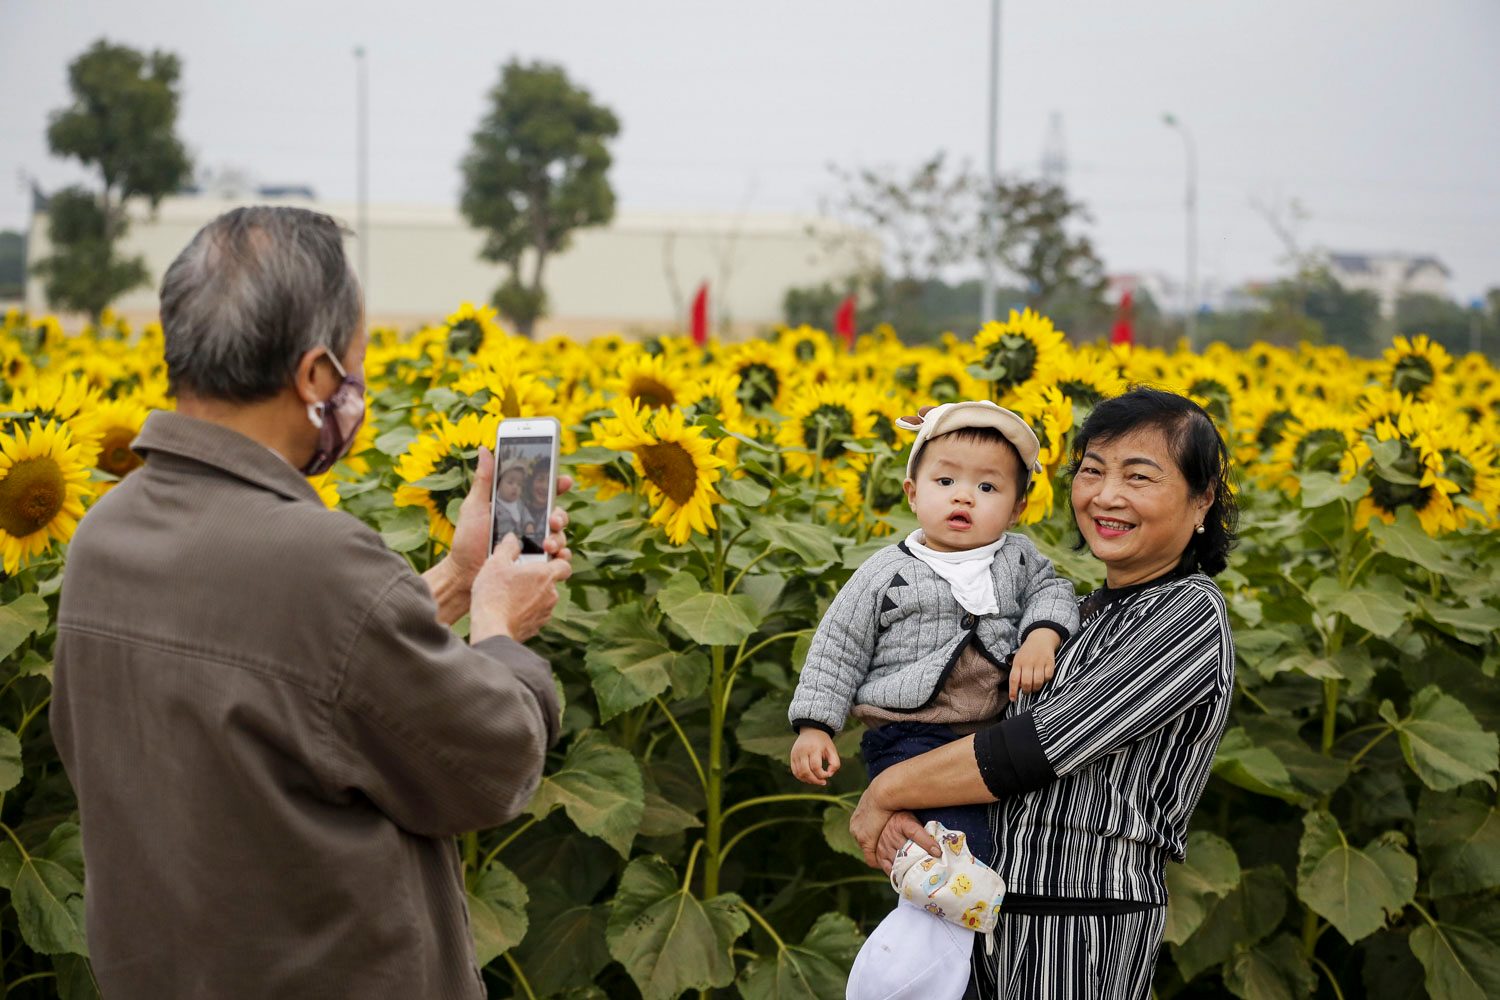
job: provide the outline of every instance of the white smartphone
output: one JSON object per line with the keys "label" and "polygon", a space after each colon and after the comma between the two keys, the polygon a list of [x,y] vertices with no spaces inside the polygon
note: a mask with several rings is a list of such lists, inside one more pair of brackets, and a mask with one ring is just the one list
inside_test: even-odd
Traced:
{"label": "white smartphone", "polygon": [[507,533],[516,534],[521,543],[521,562],[549,559],[543,547],[556,497],[559,453],[560,423],[552,417],[504,419],[499,424],[494,451],[496,463],[492,494],[491,552]]}

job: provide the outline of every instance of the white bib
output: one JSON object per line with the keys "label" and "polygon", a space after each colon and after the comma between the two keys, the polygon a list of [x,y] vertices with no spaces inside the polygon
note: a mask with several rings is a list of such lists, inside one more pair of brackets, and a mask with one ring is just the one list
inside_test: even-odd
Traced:
{"label": "white bib", "polygon": [[955,599],[965,610],[975,615],[995,614],[999,611],[991,573],[992,561],[1005,542],[1004,535],[991,544],[974,549],[952,552],[935,551],[923,544],[923,534],[920,528],[913,531],[906,540],[907,548],[949,584]]}

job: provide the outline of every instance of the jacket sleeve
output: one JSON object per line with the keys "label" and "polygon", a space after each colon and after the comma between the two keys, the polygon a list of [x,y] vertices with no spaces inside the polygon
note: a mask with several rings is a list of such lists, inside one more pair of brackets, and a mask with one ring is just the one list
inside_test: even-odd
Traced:
{"label": "jacket sleeve", "polygon": [[437,621],[435,605],[423,580],[413,572],[400,573],[373,604],[352,643],[333,711],[333,758],[341,764],[340,775],[403,828],[420,835],[439,837],[500,825],[520,813],[539,783],[546,750],[558,738],[560,719],[558,695],[548,662],[513,640],[496,636],[471,647]]}
{"label": "jacket sleeve", "polygon": [[1066,680],[1035,708],[976,733],[975,759],[988,787],[997,797],[1027,793],[1083,768],[1170,723],[1192,708],[1227,694],[1232,685],[1233,652],[1224,601],[1216,591],[1197,587],[1181,589],[1132,628],[1129,640],[1098,663],[1087,665],[1075,680]]}
{"label": "jacket sleeve", "polygon": [[1077,630],[1079,619],[1076,596],[1072,582],[1057,575],[1051,562],[1029,543],[1023,557],[1028,574],[1020,598],[1022,614],[1018,632],[1018,642],[1023,642],[1032,631],[1044,627],[1054,629],[1065,642]]}
{"label": "jacket sleeve", "polygon": [[881,568],[890,564],[876,555],[861,565],[835,596],[816,631],[798,681],[789,711],[789,720],[794,731],[810,725],[833,735],[842,729],[854,700],[855,693],[867,674],[873,657],[877,633],[879,591],[884,575]]}

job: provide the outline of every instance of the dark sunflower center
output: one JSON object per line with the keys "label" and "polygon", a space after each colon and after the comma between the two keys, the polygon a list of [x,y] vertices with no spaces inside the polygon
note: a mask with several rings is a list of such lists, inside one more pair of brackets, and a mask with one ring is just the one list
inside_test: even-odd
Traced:
{"label": "dark sunflower center", "polygon": [[1410,479],[1414,482],[1392,483],[1377,473],[1372,477],[1371,497],[1375,504],[1387,512],[1393,512],[1402,506],[1411,506],[1419,511],[1424,509],[1432,491],[1431,487],[1425,487],[1415,484],[1421,473],[1419,459],[1415,451],[1403,440],[1400,454],[1390,465],[1390,469],[1404,479]]}
{"label": "dark sunflower center", "polygon": [[1062,394],[1075,403],[1084,406],[1092,406],[1100,401],[1103,397],[1097,387],[1080,380],[1067,380],[1058,383],[1057,387]]}
{"label": "dark sunflower center", "polygon": [[106,472],[121,477],[143,464],[140,458],[129,448],[135,434],[129,427],[115,427],[107,431],[103,437],[97,467]]}
{"label": "dark sunflower center", "polygon": [[484,335],[482,326],[475,319],[464,319],[450,327],[447,342],[448,354],[474,354],[482,344]]}
{"label": "dark sunflower center", "polygon": [[771,405],[779,394],[780,379],[778,373],[771,366],[760,363],[749,363],[740,368],[738,373],[741,381],[736,394],[743,404],[756,409],[760,409]]}
{"label": "dark sunflower center", "polygon": [[640,447],[637,451],[647,478],[670,499],[680,506],[686,505],[693,498],[697,483],[697,469],[692,457],[681,445],[674,442],[664,442]]}
{"label": "dark sunflower center", "polygon": [[1256,437],[1257,444],[1263,449],[1270,449],[1280,442],[1284,434],[1285,427],[1291,419],[1291,413],[1287,410],[1282,409],[1274,412],[1267,417]]}
{"label": "dark sunflower center", "polygon": [[893,421],[886,414],[880,414],[875,417],[874,432],[879,439],[889,446],[894,446],[896,442],[896,434]]}
{"label": "dark sunflower center", "polygon": [[1003,336],[987,350],[983,365],[993,372],[991,379],[997,386],[1010,387],[1025,381],[1033,374],[1038,353],[1036,345],[1027,337],[1012,334]]}
{"label": "dark sunflower center", "polygon": [[1298,442],[1294,451],[1294,456],[1297,466],[1303,470],[1333,473],[1338,471],[1340,462],[1347,445],[1344,435],[1335,429],[1324,428],[1311,431]]}
{"label": "dark sunflower center", "polygon": [[1229,392],[1225,386],[1216,380],[1207,378],[1194,381],[1189,388],[1190,393],[1207,398],[1209,403],[1205,409],[1215,421],[1222,422],[1227,419],[1228,413]]}
{"label": "dark sunflower center", "polygon": [[821,458],[834,459],[843,452],[843,440],[853,433],[853,416],[845,407],[835,404],[822,404],[802,420],[804,446],[810,449],[818,449],[821,436]]}
{"label": "dark sunflower center", "polygon": [[919,372],[917,364],[908,364],[897,367],[892,377],[896,383],[907,389],[915,389]]}
{"label": "dark sunflower center", "polygon": [[14,465],[0,483],[0,529],[14,537],[23,537],[45,528],[60,511],[66,498],[66,482],[61,469],[54,459],[43,456],[22,460]]}
{"label": "dark sunflower center", "polygon": [[676,401],[676,393],[668,386],[648,375],[637,375],[632,378],[627,388],[627,395],[643,405],[653,409],[674,405]]}
{"label": "dark sunflower center", "polygon": [[892,476],[887,469],[882,469],[872,486],[870,479],[870,469],[865,469],[860,475],[859,480],[861,493],[869,497],[870,507],[874,512],[883,513],[889,510],[905,498],[900,479]]}
{"label": "dark sunflower center", "polygon": [[797,342],[794,349],[794,353],[798,360],[804,362],[812,360],[816,356],[817,350],[816,346],[812,341],[804,339]]}
{"label": "dark sunflower center", "polygon": [[951,375],[941,375],[934,378],[929,388],[929,392],[935,402],[942,403],[956,401],[959,396],[959,382]]}
{"label": "dark sunflower center", "polygon": [[1419,355],[1407,355],[1397,362],[1393,370],[1393,388],[1404,395],[1411,396],[1419,396],[1434,381],[1435,371],[1429,359]]}

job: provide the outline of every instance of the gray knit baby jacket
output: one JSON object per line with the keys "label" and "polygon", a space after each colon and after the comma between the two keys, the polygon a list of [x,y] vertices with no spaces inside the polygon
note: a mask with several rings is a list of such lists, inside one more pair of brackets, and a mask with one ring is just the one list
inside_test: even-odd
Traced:
{"label": "gray knit baby jacket", "polygon": [[810,724],[837,733],[855,703],[893,710],[919,711],[933,701],[970,638],[999,669],[1031,631],[1039,627],[1053,627],[1065,640],[1079,625],[1073,584],[1056,575],[1051,564],[1024,535],[1008,534],[991,567],[998,607],[998,613],[974,617],[957,602],[947,581],[909,551],[904,541],[881,549],[865,561],[838,592],[817,628],[790,707],[789,718],[794,729]]}

